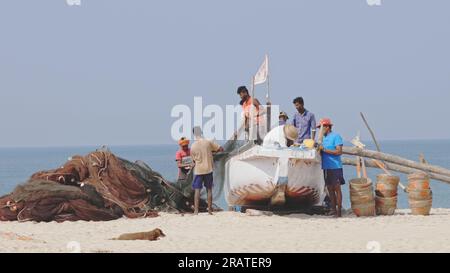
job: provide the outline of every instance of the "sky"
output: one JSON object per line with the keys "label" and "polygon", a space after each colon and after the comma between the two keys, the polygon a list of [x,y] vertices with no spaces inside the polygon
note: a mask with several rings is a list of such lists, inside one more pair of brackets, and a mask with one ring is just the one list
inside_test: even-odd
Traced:
{"label": "sky", "polygon": [[[331,117],[337,131],[349,140],[360,130],[363,139],[370,139],[358,113],[363,111],[380,140],[431,139],[450,139],[450,126],[446,126],[450,113],[450,0],[381,0],[381,6],[369,6],[365,0],[286,0],[282,1],[256,0],[160,0],[80,0],[81,5],[68,5],[65,0],[4,0],[0,9],[0,147],[35,146],[124,145],[159,144],[173,143],[170,127],[177,120],[171,116],[172,107],[180,104],[193,105],[195,96],[203,97],[203,104],[232,105],[240,102],[235,90],[241,85],[248,85],[267,52],[270,59],[269,65],[272,102],[292,116],[295,110],[291,101],[298,96],[304,96],[306,108],[318,117]],[[256,96],[264,101],[265,87],[257,87]]]}

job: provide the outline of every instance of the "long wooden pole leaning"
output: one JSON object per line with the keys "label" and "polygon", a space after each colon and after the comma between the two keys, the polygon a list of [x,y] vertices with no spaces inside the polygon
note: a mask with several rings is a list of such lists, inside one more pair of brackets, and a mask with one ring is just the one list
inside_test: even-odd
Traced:
{"label": "long wooden pole leaning", "polygon": [[373,131],[369,125],[363,113],[361,111],[360,114],[368,130],[371,135],[372,139],[374,142],[376,146],[378,152],[381,152],[381,149],[379,144],[377,140]]}
{"label": "long wooden pole leaning", "polygon": [[389,173],[389,171],[385,166],[384,164],[377,160],[373,159],[371,160],[381,169],[387,174],[390,175],[392,175],[390,171]]}
{"label": "long wooden pole leaning", "polygon": [[[375,144],[378,152],[381,152],[381,149],[379,144],[372,129],[371,128],[368,123],[367,120],[362,112],[360,112],[361,118],[362,116],[363,121],[365,124],[370,133]],[[402,190],[406,192],[406,187],[400,182],[399,181],[399,185],[402,189]],[[383,163],[385,163],[384,161]]]}

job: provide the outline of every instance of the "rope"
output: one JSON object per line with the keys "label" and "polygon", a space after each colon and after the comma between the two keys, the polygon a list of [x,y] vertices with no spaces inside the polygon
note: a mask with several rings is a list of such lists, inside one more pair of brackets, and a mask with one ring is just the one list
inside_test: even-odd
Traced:
{"label": "rope", "polygon": [[19,222],[25,222],[33,220],[31,218],[25,219],[20,219],[22,212],[26,210],[24,209],[28,209],[25,207],[18,213],[17,218]]}

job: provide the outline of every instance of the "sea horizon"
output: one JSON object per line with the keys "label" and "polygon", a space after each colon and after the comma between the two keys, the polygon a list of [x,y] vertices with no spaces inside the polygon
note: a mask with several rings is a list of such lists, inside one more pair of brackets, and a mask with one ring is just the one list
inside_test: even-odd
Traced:
{"label": "sea horizon", "polygon": [[[170,143],[155,143],[133,144],[75,144],[59,145],[61,144],[53,145],[21,145],[1,146],[0,144],[0,149],[12,149],[31,148],[29,149],[38,148],[69,148],[100,147],[104,146],[109,147],[128,147],[151,146],[169,146],[174,145],[178,146],[177,141],[175,140]],[[387,142],[385,143],[404,142],[431,142],[429,141],[443,142],[450,141],[450,138],[421,138],[417,139],[382,139],[376,140],[381,143]],[[369,145],[374,141],[370,139],[361,139],[362,143]],[[346,144],[350,144],[348,138],[343,140],[348,143]],[[226,142],[226,140],[219,140],[220,143]]]}

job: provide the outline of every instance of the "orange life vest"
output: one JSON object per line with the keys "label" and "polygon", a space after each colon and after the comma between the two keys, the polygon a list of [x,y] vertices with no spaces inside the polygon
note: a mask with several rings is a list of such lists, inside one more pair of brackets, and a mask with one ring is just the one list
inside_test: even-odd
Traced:
{"label": "orange life vest", "polygon": [[[251,111],[253,103],[253,98],[249,96],[249,97],[242,105],[245,117],[249,120],[251,116]],[[256,111],[254,115],[255,115],[255,118],[256,124],[259,124],[263,122],[263,117],[259,115],[261,110],[255,107]],[[261,107],[260,105],[259,107]]]}

